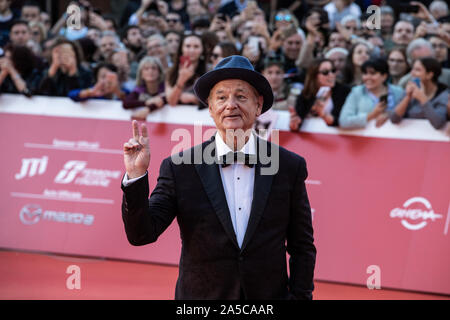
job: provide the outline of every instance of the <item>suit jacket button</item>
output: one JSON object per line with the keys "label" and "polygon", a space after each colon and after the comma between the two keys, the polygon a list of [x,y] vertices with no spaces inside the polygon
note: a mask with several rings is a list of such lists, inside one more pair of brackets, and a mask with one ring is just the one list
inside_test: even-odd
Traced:
{"label": "suit jacket button", "polygon": [[243,261],[244,259],[244,257],[240,256],[239,259],[239,261]]}

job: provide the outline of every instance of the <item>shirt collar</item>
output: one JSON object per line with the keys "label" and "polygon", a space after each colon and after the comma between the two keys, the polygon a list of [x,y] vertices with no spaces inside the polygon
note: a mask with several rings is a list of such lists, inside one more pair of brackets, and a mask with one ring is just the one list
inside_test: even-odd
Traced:
{"label": "shirt collar", "polygon": [[[219,133],[220,132],[216,132],[215,138],[216,146],[216,154],[219,160],[221,156],[225,155],[229,152],[234,152],[224,141]],[[245,145],[239,150],[237,151],[242,152],[248,154],[256,155],[256,143],[253,131],[250,135],[249,139]]]}

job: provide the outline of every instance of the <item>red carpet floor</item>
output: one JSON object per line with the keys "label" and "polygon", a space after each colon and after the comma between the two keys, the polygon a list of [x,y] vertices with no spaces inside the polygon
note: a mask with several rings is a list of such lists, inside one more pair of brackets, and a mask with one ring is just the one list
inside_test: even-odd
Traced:
{"label": "red carpet floor", "polygon": [[[173,299],[176,280],[178,273],[178,267],[151,264],[99,259],[91,259],[66,256],[0,250],[0,299],[98,299],[146,299],[169,300]],[[339,300],[346,299],[367,300],[380,299],[393,300],[402,299],[409,300],[450,299],[450,297],[435,295],[382,289],[378,290],[370,290],[365,287],[316,281],[314,295],[315,299],[328,299]],[[66,281],[70,276],[66,271],[69,265],[77,265],[80,269],[80,279],[81,288],[70,290],[66,287]]]}

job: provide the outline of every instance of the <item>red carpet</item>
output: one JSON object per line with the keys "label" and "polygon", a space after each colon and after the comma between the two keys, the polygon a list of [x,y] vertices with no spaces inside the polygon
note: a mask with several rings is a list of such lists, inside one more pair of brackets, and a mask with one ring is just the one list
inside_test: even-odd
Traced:
{"label": "red carpet", "polygon": [[[66,256],[9,251],[1,250],[0,255],[0,299],[121,299],[155,299],[162,300],[173,299],[176,280],[178,273],[178,267],[141,263],[72,257]],[[403,299],[408,300],[427,299],[441,299],[450,300],[449,296],[444,296],[382,289],[378,290],[370,290],[365,287],[315,281],[314,299],[349,299],[366,300],[381,299],[392,300]],[[80,269],[81,289],[68,290],[66,286],[66,281],[71,275],[66,273],[67,267],[71,265],[77,265]]]}

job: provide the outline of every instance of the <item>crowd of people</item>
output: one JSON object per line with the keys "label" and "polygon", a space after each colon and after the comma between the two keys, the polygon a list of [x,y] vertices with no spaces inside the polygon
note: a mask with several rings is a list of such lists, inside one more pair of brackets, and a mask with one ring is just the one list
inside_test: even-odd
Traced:
{"label": "crowd of people", "polygon": [[65,12],[56,22],[36,1],[26,1],[18,8],[12,6],[12,0],[0,0],[0,93],[69,97],[75,101],[91,99],[112,99],[122,101],[124,108],[133,110],[133,118],[144,119],[153,111],[170,106],[191,105],[201,109],[207,107],[199,102],[193,92],[193,85],[200,76],[214,68],[221,59],[233,55],[243,55],[269,80],[275,97],[273,110],[290,110],[290,130],[298,131],[307,117],[320,117],[327,125],[350,129],[364,127],[373,119],[378,127],[389,121],[396,124],[405,118],[427,119],[436,130],[444,127],[450,116],[449,86],[450,82],[450,18],[447,2],[439,0],[430,1],[334,0],[261,1],[243,0],[174,0],[170,1],[150,0],[122,1],[120,14],[115,16],[97,9],[87,0],[72,1],[69,6],[76,9],[72,12]]}

